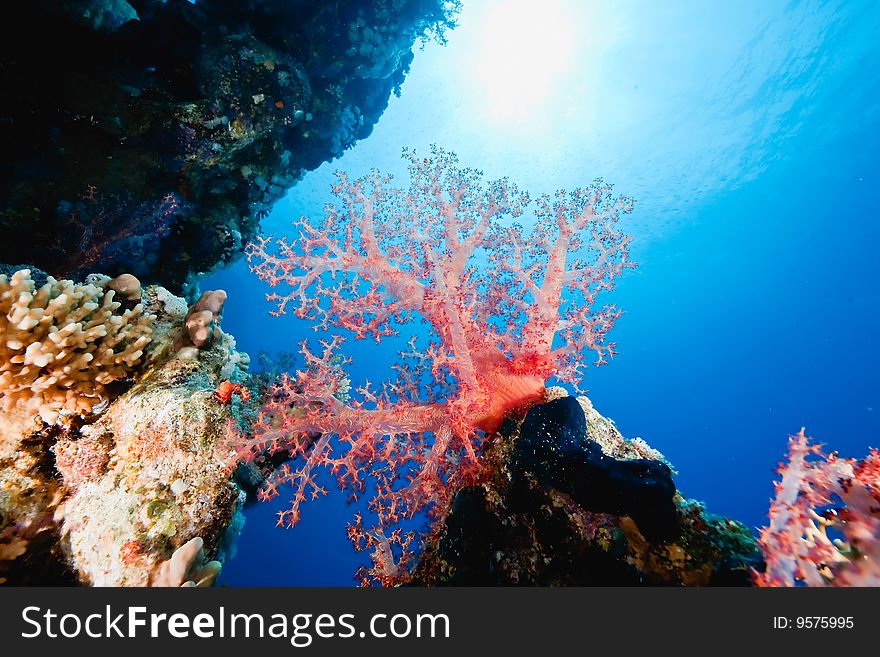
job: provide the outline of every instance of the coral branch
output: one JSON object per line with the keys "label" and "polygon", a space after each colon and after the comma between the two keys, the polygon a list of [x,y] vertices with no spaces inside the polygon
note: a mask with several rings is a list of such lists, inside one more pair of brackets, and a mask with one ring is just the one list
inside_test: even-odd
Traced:
{"label": "coral branch", "polygon": [[[459,167],[455,154],[433,147],[428,158],[405,149],[410,179],[409,188],[393,187],[391,178],[376,171],[354,182],[341,173],[333,190],[340,207],[328,206],[320,223],[300,218],[294,240],[261,238],[245,250],[252,271],[275,290],[266,297],[275,304],[274,315],[289,313],[316,321],[315,329],[341,329],[378,342],[420,317],[432,332],[428,344],[419,347],[414,338],[396,368],[398,379],[374,391],[368,385],[347,401],[343,400],[338,337],[324,343],[320,356],[302,347],[307,367],[273,387],[253,435],[240,441],[240,449],[254,458],[265,452],[287,451],[300,459],[297,468],[284,467],[265,485],[263,497],[275,495],[280,482],[294,485],[292,508],[280,514],[280,524],[296,524],[301,502],[324,491],[314,478],[320,466],[328,468],[342,487],[360,493],[367,478],[377,483],[370,505],[380,524],[358,533],[373,550],[376,580],[387,584],[405,571],[389,566],[389,545],[403,545],[390,526],[418,512],[439,513],[457,489],[480,478],[480,443],[510,414],[543,399],[545,382],[553,377],[576,385],[585,366],[584,351],[594,351],[599,365],[614,354],[605,337],[620,312],[611,306],[595,310],[595,299],[631,266],[627,251],[629,240],[617,227],[618,217],[632,210],[632,200],[612,197],[610,187],[598,180],[588,187],[534,201],[506,178],[486,183],[479,171]],[[514,221],[533,211],[530,232]]]}
{"label": "coral branch", "polygon": [[[841,459],[834,454],[825,455],[818,446],[812,445],[802,429],[796,436],[790,436],[788,462],[779,466],[781,480],[775,484],[776,496],[772,502],[769,515],[770,525],[761,531],[759,541],[767,562],[766,572],[756,574],[756,583],[763,586],[876,586],[880,585],[880,452],[872,450],[864,460]],[[831,532],[837,532],[840,537],[834,538]]]}

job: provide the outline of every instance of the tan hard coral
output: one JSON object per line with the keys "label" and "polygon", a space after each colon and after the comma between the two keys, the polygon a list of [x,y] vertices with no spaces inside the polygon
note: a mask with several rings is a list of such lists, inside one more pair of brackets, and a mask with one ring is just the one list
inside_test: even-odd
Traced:
{"label": "tan hard coral", "polygon": [[0,274],[0,405],[4,412],[16,411],[29,415],[38,415],[49,424],[55,422],[61,411],[84,416],[108,397],[104,386],[129,376],[141,362],[152,335],[155,317],[144,312],[142,303],[126,309],[115,298],[117,292],[108,286],[49,278],[39,289],[26,268],[8,277]]}
{"label": "tan hard coral", "polygon": [[[239,395],[228,404],[220,403],[213,393],[223,380],[248,385],[248,355],[237,351],[234,339],[214,325],[211,338],[200,349],[192,345],[186,325],[187,303],[160,286],[135,284],[135,280],[92,273],[81,286],[50,280],[46,303],[27,302],[27,295],[40,300],[30,275],[22,270],[3,282],[3,327],[22,322],[20,307],[41,309],[35,316],[44,316],[51,301],[64,293],[68,299],[54,302],[70,309],[46,328],[37,321],[28,332],[20,325],[23,339],[4,331],[0,338],[10,359],[27,351],[6,346],[7,339],[57,344],[52,338],[74,316],[79,324],[74,333],[92,330],[91,318],[106,309],[112,313],[105,324],[123,321],[114,338],[123,338],[112,351],[122,360],[114,365],[126,380],[115,385],[92,385],[100,401],[87,412],[64,413],[52,425],[41,421],[37,408],[27,413],[28,401],[0,399],[0,576],[12,584],[63,582],[97,586],[174,586],[211,585],[219,570],[219,563],[231,556],[243,519],[244,494],[233,479],[224,443],[229,422],[244,426],[256,412],[257,399]],[[105,335],[85,344],[77,353],[92,353],[83,375],[101,376],[105,368],[90,369],[115,330],[112,325]],[[1,363],[3,376],[17,382],[28,365]],[[207,309],[218,324],[221,302]],[[89,303],[92,307],[86,317],[78,317],[76,309]],[[48,376],[55,363],[47,363],[38,376]],[[127,331],[143,321],[143,332]],[[221,295],[212,295],[212,301],[222,302]]]}

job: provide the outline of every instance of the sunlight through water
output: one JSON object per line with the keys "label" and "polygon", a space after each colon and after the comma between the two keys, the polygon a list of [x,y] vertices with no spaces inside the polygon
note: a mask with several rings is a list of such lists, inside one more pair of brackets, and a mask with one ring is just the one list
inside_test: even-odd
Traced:
{"label": "sunlight through water", "polygon": [[550,111],[564,92],[572,72],[575,41],[572,25],[572,15],[566,2],[555,0],[542,3],[539,10],[529,0],[519,0],[492,7],[481,20],[484,37],[479,46],[475,76],[487,97],[493,119],[522,125],[526,122]]}

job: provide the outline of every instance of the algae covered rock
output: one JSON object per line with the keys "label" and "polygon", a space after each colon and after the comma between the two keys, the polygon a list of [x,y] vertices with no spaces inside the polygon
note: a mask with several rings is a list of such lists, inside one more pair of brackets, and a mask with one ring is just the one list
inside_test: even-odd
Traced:
{"label": "algae covered rock", "polygon": [[145,585],[169,583],[180,573],[196,573],[188,581],[210,583],[220,567],[212,562],[229,557],[242,522],[240,511],[245,495],[232,479],[229,459],[221,447],[228,422],[242,424],[256,410],[240,396],[221,404],[213,392],[224,381],[234,380],[240,387],[249,384],[247,355],[236,351],[234,338],[216,327],[213,341],[200,350],[191,344],[184,321],[188,311],[186,302],[158,286],[147,286],[137,302],[152,319],[152,338],[139,365],[126,380],[117,382],[100,405],[75,413],[65,411],[50,425],[36,413],[15,418],[3,413],[0,423],[0,577],[11,583],[77,583],[95,585]]}
{"label": "algae covered rock", "polygon": [[707,513],[701,504],[684,499],[675,489],[671,469],[662,456],[640,440],[626,440],[611,421],[598,414],[586,398],[561,397],[531,408],[520,424],[508,421],[486,452],[492,474],[484,484],[463,489],[456,495],[446,518],[430,538],[410,581],[417,585],[749,585],[752,570],[762,563],[754,538],[743,524]]}

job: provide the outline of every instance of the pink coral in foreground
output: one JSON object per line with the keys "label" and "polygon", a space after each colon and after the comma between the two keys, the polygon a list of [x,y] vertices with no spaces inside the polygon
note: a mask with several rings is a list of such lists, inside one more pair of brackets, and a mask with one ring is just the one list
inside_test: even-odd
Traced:
{"label": "pink coral in foreground", "polygon": [[[435,147],[427,158],[405,150],[410,176],[409,188],[391,187],[391,178],[376,172],[354,182],[341,173],[332,191],[342,205],[328,208],[319,224],[300,219],[295,240],[261,238],[246,249],[253,273],[277,290],[266,297],[277,305],[273,314],[289,313],[316,321],[316,329],[340,328],[377,341],[396,334],[401,325],[420,317],[430,329],[431,339],[421,348],[414,337],[396,367],[397,379],[381,388],[362,387],[345,403],[338,336],[324,341],[320,354],[301,346],[306,366],[293,376],[283,378],[271,389],[252,436],[239,446],[246,457],[285,450],[298,458],[296,467],[284,466],[264,487],[262,496],[273,497],[282,482],[294,485],[292,507],[279,514],[279,524],[293,526],[300,518],[300,503],[325,492],[315,478],[320,467],[327,467],[341,486],[359,494],[370,480],[377,488],[369,506],[379,520],[375,527],[349,526],[350,538],[373,551],[373,579],[386,584],[402,579],[401,556],[410,542],[390,527],[424,509],[437,516],[459,488],[480,478],[480,441],[497,430],[505,416],[542,400],[548,378],[577,386],[589,351],[601,365],[615,352],[605,336],[620,313],[614,306],[596,307],[597,295],[612,288],[617,277],[632,265],[626,249],[630,239],[617,228],[619,214],[631,211],[631,200],[612,197],[610,186],[598,180],[588,187],[532,200],[506,179],[486,182],[479,171],[459,167],[456,155]],[[530,213],[529,230],[513,220]]]}
{"label": "pink coral in foreground", "polygon": [[756,574],[756,584],[763,586],[880,586],[880,452],[872,450],[864,460],[838,458],[835,454],[825,455],[818,446],[812,445],[802,429],[796,436],[790,436],[788,462],[780,465],[781,480],[775,484],[776,496],[772,502],[769,515],[770,525],[761,531],[759,542],[767,563],[765,572]]}

